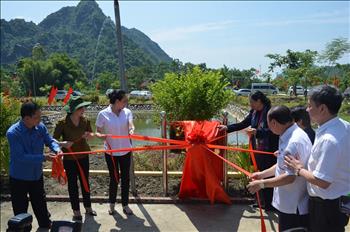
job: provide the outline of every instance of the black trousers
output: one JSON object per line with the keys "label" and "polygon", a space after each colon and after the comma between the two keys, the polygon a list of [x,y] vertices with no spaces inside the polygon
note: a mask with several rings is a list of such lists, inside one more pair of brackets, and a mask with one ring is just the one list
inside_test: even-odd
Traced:
{"label": "black trousers", "polygon": [[29,201],[28,195],[29,193],[30,200],[34,214],[37,219],[39,227],[49,227],[51,223],[47,206],[44,188],[43,177],[38,180],[32,181],[21,180],[10,177],[10,183],[11,199],[14,215],[17,215],[21,213],[27,213],[28,209]]}
{"label": "black trousers", "polygon": [[337,232],[345,232],[345,226],[349,223],[349,218],[345,213],[340,212],[339,207],[339,202],[340,198],[332,200],[324,200],[318,197],[310,197],[309,203],[310,231],[315,232],[330,232],[328,231]]}
{"label": "black trousers", "polygon": [[[259,171],[262,171],[267,169],[276,164],[277,160],[276,156],[270,155],[255,154],[255,157],[256,161]],[[265,205],[265,209],[271,209],[272,207],[273,192],[273,188],[266,188],[259,191],[261,197],[259,198],[262,198]]]}
{"label": "black trousers", "polygon": [[109,176],[110,180],[109,187],[109,203],[113,203],[112,204],[116,202],[117,192],[117,187],[118,187],[114,174],[114,169],[113,160],[114,159],[115,166],[117,170],[118,173],[120,169],[121,189],[121,196],[122,206],[124,206],[128,205],[129,199],[130,177],[131,152],[128,153],[122,156],[114,156],[113,159],[112,159],[111,155],[105,153],[105,157],[109,171]]}
{"label": "black trousers", "polygon": [[304,215],[300,215],[299,213],[295,214],[288,214],[278,211],[279,225],[279,231],[283,232],[284,231],[288,230],[299,231],[307,231],[309,223],[308,222],[308,218],[309,220],[308,214]]}
{"label": "black trousers", "polygon": [[72,210],[80,210],[79,197],[79,193],[77,180],[79,179],[82,194],[83,200],[83,204],[85,208],[90,207],[91,207],[91,203],[90,192],[86,192],[83,186],[83,183],[81,175],[78,166],[77,162],[79,162],[80,166],[81,166],[89,187],[90,189],[89,180],[89,157],[79,159],[75,160],[66,160],[66,158],[63,162],[67,177],[68,185],[68,191]]}

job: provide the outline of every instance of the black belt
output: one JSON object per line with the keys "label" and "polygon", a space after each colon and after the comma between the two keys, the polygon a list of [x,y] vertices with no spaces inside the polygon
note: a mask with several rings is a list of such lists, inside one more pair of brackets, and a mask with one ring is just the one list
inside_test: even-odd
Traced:
{"label": "black belt", "polygon": [[332,202],[339,201],[340,197],[335,199],[323,199],[319,197],[310,196],[310,198],[309,196],[310,200],[318,202]]}

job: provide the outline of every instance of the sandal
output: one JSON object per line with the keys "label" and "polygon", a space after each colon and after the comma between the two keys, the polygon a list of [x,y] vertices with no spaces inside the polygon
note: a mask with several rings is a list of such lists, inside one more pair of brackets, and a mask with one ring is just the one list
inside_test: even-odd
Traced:
{"label": "sandal", "polygon": [[129,215],[133,215],[133,211],[127,206],[124,206],[123,209],[124,214]]}
{"label": "sandal", "polygon": [[92,210],[91,211],[87,211],[86,214],[92,216],[97,216],[97,215],[96,211]]}
{"label": "sandal", "polygon": [[109,209],[108,211],[109,215],[113,215],[117,212],[116,211],[114,208],[113,210]]}

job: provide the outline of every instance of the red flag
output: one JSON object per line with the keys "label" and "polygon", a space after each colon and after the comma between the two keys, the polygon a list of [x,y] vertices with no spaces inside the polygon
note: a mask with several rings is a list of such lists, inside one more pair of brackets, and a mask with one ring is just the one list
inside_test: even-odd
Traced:
{"label": "red flag", "polygon": [[54,84],[51,89],[50,94],[48,98],[48,104],[51,105],[53,101],[55,96],[57,93],[57,88],[55,88]]}
{"label": "red flag", "polygon": [[66,96],[65,97],[63,101],[63,105],[65,105],[68,101],[70,97],[70,96],[73,92],[73,90],[71,86],[68,91]]}

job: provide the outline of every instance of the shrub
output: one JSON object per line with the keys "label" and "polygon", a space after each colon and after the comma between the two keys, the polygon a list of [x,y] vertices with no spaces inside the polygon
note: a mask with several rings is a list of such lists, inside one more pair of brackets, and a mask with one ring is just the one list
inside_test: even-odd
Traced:
{"label": "shrub", "polygon": [[88,91],[87,93],[88,94],[82,97],[85,101],[89,101],[95,104],[98,104],[99,102],[99,92],[96,90],[92,91]]}
{"label": "shrub", "polygon": [[9,163],[9,155],[10,157],[8,144],[6,136],[6,132],[11,125],[19,119],[20,111],[20,107],[21,103],[17,100],[16,99],[5,96],[1,93],[0,98],[0,106],[1,112],[0,121],[1,119],[0,130],[1,134],[0,141],[1,146],[0,155],[0,171],[3,172],[8,173]]}
{"label": "shrub", "polygon": [[226,107],[232,96],[231,91],[223,89],[229,84],[221,80],[222,78],[220,72],[214,71],[203,71],[197,65],[194,68],[186,72],[180,74],[172,73],[166,73],[164,79],[157,82],[151,87],[153,94],[154,103],[158,105],[161,109],[166,111],[171,120],[209,120],[221,111],[220,110]]}

